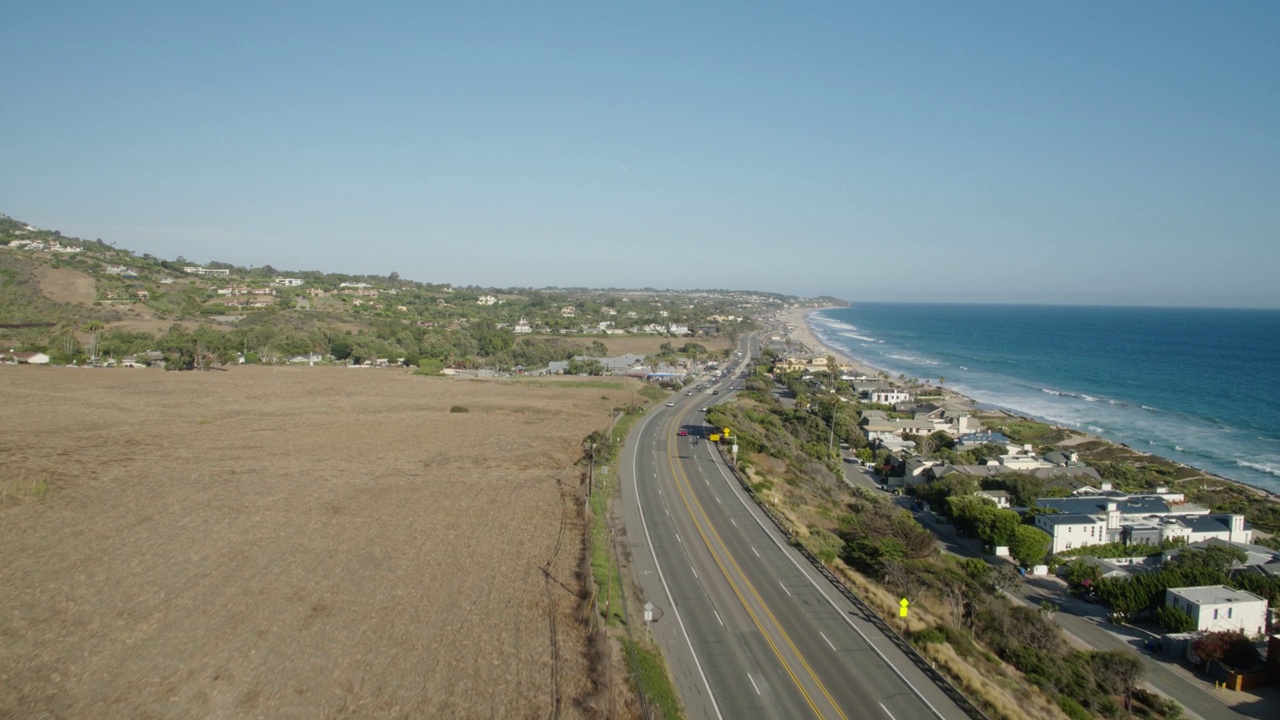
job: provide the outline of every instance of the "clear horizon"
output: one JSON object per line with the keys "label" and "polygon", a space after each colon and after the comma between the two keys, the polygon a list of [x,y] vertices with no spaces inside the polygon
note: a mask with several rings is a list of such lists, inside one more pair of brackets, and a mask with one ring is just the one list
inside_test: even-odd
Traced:
{"label": "clear horizon", "polygon": [[123,4],[67,9],[40,4],[0,7],[0,55],[10,107],[1,116],[0,211],[32,224],[162,257],[353,274],[399,274],[423,282],[500,287],[734,288],[862,301],[1280,309],[1274,274],[1280,254],[1280,93],[1280,5],[1082,2],[1068,6],[907,4],[769,7],[656,5],[624,10],[587,5],[426,7],[398,2],[365,9],[325,2],[234,8]]}

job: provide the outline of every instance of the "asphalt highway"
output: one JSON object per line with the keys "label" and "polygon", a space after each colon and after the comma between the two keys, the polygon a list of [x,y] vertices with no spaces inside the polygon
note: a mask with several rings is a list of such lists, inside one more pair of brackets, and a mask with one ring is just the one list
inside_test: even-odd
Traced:
{"label": "asphalt highway", "polygon": [[711,430],[699,409],[729,396],[732,378],[720,382],[718,396],[705,392],[674,396],[675,407],[661,406],[644,419],[628,442],[623,465],[622,492],[623,534],[640,591],[654,607],[653,621],[645,626],[662,648],[689,718],[883,718],[889,720],[930,720],[968,717],[907,658],[907,657],[783,539],[725,467],[718,451],[706,439]]}

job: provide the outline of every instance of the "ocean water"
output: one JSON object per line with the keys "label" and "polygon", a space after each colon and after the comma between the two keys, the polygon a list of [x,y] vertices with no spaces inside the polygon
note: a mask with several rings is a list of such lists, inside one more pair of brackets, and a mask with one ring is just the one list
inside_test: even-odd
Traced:
{"label": "ocean water", "polygon": [[892,375],[937,380],[983,404],[1084,431],[1263,489],[1280,492],[1280,310],[871,303],[856,303],[852,307],[823,310],[810,316],[811,331],[824,342]]}

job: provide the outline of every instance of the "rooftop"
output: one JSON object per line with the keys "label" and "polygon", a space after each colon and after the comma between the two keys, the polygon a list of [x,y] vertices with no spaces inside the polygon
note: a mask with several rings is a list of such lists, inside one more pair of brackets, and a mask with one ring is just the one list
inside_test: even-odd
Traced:
{"label": "rooftop", "polygon": [[1169,588],[1168,591],[1174,595],[1197,605],[1216,605],[1228,603],[1253,602],[1266,602],[1263,598],[1246,591],[1233,589],[1220,585],[1180,588]]}
{"label": "rooftop", "polygon": [[1097,518],[1089,515],[1081,514],[1058,513],[1056,514],[1044,514],[1037,517],[1043,518],[1046,523],[1053,525],[1093,525],[1099,522]]}

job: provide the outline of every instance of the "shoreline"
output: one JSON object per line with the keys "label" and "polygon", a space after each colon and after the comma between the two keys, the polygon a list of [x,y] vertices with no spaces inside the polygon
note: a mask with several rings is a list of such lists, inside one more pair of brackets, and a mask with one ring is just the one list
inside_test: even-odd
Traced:
{"label": "shoreline", "polygon": [[[1157,458],[1175,465],[1193,470],[1207,478],[1237,486],[1262,498],[1280,503],[1280,493],[1252,485],[1158,455],[1141,451],[1124,444],[1089,433],[1033,417],[1013,409],[985,405],[975,399],[944,388],[928,385],[942,394],[953,405],[951,409],[975,412],[991,410],[1016,419],[1023,419],[1042,423],[1071,434],[1069,438],[1054,445],[1060,447],[1068,447],[1093,441],[1124,448],[1135,454]],[[792,310],[782,314],[779,318],[791,328],[786,334],[811,352],[832,355],[840,363],[852,366],[856,372],[872,377],[887,371],[876,367],[822,341],[812,329],[809,320],[810,314],[842,306],[831,305],[822,307]]]}

